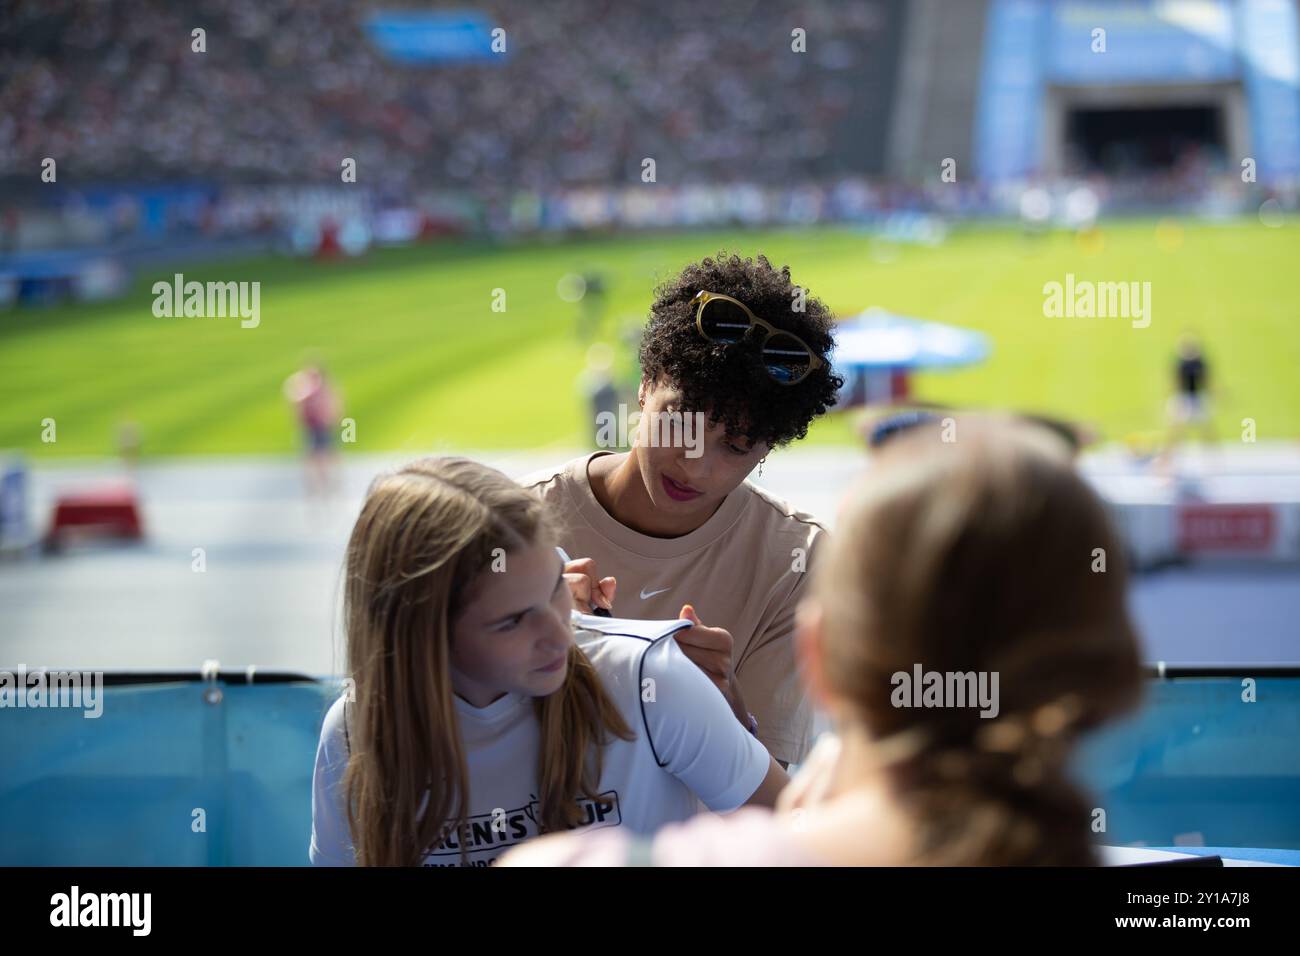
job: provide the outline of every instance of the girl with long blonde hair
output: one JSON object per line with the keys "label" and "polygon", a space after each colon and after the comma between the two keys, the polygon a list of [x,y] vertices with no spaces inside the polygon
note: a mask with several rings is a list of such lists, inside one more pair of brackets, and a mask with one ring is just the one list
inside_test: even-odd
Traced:
{"label": "girl with long blonde hair", "polygon": [[572,599],[551,520],[541,501],[499,472],[464,458],[443,457],[419,460],[373,482],[347,548],[344,608],[351,684],[326,715],[314,773],[312,860],[320,865],[487,865],[508,848],[539,834],[588,825],[651,832],[660,824],[689,817],[703,804],[724,812],[748,803],[772,804],[786,777],[757,740],[743,729],[711,681],[683,655],[664,627],[572,616]]}

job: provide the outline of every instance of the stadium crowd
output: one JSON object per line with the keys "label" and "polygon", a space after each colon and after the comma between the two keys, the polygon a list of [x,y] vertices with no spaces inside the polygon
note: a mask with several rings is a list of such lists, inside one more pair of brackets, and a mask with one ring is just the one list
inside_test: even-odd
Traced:
{"label": "stadium crowd", "polygon": [[[366,16],[394,5],[331,0],[202,0],[183,10],[163,0],[15,0],[0,25],[0,178],[38,167],[45,156],[58,157],[81,175],[207,177],[226,182],[336,182],[343,156],[391,184],[531,188],[636,180],[647,155],[679,181],[783,180],[836,170],[831,140],[854,92],[852,74],[885,39],[883,5],[871,0],[842,4],[812,0],[793,10],[742,0],[709,3],[667,0],[650,7],[597,0],[486,4],[488,20],[506,29],[507,50],[500,62],[404,65],[391,61],[366,33]],[[792,28],[808,31],[807,55],[791,55]],[[191,30],[205,29],[206,53],[192,51]]]}

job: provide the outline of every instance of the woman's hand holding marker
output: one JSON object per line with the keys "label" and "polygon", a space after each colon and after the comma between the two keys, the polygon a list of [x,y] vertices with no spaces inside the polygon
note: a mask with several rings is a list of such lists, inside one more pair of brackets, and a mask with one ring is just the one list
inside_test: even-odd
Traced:
{"label": "woman's hand holding marker", "polygon": [[589,614],[612,611],[616,587],[616,578],[609,576],[597,580],[594,560],[590,558],[570,560],[561,552],[565,560],[564,577],[571,591],[576,609]]}

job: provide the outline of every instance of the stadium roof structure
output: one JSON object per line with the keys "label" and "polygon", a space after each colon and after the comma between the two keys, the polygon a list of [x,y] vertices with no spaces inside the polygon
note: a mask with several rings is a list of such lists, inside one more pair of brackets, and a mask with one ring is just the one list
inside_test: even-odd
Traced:
{"label": "stadium roof structure", "polygon": [[835,332],[835,345],[831,362],[837,369],[894,369],[951,368],[977,364],[987,359],[991,352],[991,342],[986,334],[970,330],[896,314],[879,308],[871,308],[850,319],[839,322]]}

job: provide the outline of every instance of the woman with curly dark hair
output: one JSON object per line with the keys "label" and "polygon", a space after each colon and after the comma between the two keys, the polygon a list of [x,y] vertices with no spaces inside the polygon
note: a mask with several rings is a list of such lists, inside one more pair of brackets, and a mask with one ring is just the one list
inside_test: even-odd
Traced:
{"label": "woman with curly dark hair", "polygon": [[614,610],[614,581],[623,582],[616,614],[624,618],[690,618],[696,625],[676,635],[684,651],[719,687],[736,715],[783,765],[801,760],[810,742],[811,713],[797,680],[793,647],[794,613],[825,530],[815,518],[746,480],[772,450],[804,437],[812,420],[832,407],[842,381],[829,366],[834,320],[827,306],[792,281],[788,265],[777,270],[763,255],[751,260],[723,254],[691,264],[657,290],[640,349],[640,418],[629,452],[598,451],[524,479],[524,484],[542,495],[561,521],[564,550],[582,558],[569,564],[575,594],[596,610]]}

